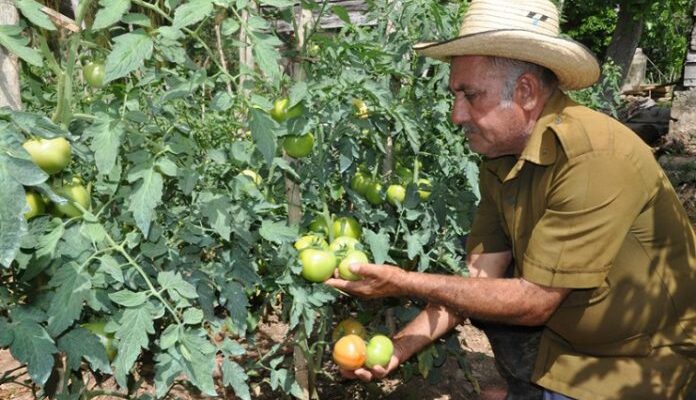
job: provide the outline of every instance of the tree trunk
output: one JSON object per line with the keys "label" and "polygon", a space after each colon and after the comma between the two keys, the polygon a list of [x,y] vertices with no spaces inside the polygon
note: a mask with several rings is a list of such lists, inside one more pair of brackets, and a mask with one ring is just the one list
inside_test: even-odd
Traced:
{"label": "tree trunk", "polygon": [[[606,53],[604,63],[610,59],[621,68],[621,74],[618,87],[621,87],[626,77],[641,36],[643,28],[643,17],[637,16],[635,7],[631,7],[628,1],[621,1],[616,28],[613,33],[612,38]],[[612,90],[605,92],[605,98],[611,102],[615,94]]]}
{"label": "tree trunk", "polygon": [[[14,110],[18,110],[22,108],[20,92],[19,73],[19,65],[18,58],[5,49],[3,46],[0,46],[0,107],[8,106]],[[19,16],[12,0],[0,0],[0,25],[16,25],[19,21]]]}

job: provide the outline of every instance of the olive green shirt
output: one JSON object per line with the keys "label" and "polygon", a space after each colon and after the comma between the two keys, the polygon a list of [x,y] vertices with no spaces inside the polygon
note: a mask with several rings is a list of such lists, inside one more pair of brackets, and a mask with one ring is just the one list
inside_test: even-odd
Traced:
{"label": "olive green shirt", "polygon": [[696,379],[696,235],[673,188],[648,147],[630,130],[612,118],[576,104],[559,91],[549,99],[520,158],[508,156],[485,160],[480,171],[481,199],[467,244],[469,254],[511,250],[515,261],[516,276],[543,286],[573,289],[545,325],[532,380],[546,388],[578,399],[640,399],[681,398],[689,383]]}

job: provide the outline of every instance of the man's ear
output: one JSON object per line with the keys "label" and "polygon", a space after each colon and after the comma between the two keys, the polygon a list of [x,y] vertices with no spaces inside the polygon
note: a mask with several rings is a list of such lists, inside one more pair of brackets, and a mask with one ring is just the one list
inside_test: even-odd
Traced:
{"label": "man's ear", "polygon": [[518,78],[514,94],[516,102],[526,111],[532,111],[538,106],[542,96],[542,88],[539,79],[533,74],[527,72],[524,73]]}

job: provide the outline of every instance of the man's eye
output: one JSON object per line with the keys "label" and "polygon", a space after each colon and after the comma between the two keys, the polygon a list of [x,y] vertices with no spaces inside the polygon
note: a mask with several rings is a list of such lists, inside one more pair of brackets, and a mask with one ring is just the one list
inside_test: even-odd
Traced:
{"label": "man's eye", "polygon": [[468,100],[471,100],[477,97],[479,93],[474,91],[468,92],[466,92],[465,90],[464,95]]}

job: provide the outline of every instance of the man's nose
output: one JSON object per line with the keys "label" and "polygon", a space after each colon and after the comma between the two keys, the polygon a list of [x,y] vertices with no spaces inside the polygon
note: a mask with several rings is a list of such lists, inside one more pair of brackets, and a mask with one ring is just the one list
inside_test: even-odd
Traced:
{"label": "man's nose", "polygon": [[455,98],[452,108],[451,119],[455,125],[460,126],[470,121],[471,117],[468,109],[469,105],[468,105],[466,100],[458,98]]}

